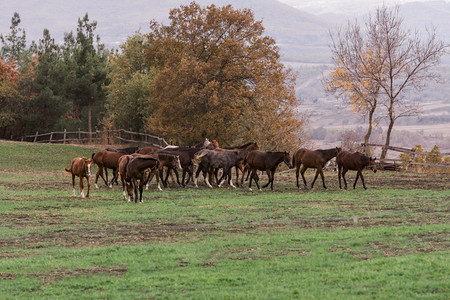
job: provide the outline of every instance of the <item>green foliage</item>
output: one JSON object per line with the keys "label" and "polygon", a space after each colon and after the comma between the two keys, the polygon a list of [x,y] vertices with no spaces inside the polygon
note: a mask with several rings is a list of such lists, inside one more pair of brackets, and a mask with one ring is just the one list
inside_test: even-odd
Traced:
{"label": "green foliage", "polygon": [[148,68],[144,60],[144,50],[148,46],[144,35],[137,33],[131,37],[121,46],[122,51],[111,57],[108,66],[108,76],[109,84],[107,87],[108,92],[107,101],[107,119],[112,122],[115,128],[124,128],[139,132],[144,131],[146,119],[152,114],[154,108],[149,99],[150,97],[149,86],[152,82],[155,71]]}
{"label": "green foliage", "polygon": [[[342,191],[338,189],[336,173],[325,173],[330,189],[296,190],[292,174],[275,174],[275,191],[251,192],[243,188],[238,189],[178,188],[173,185],[162,192],[155,191],[154,182],[144,194],[144,204],[123,202],[120,188],[91,190],[91,199],[71,198],[71,176],[64,175],[62,169],[68,166],[72,157],[87,156],[96,149],[73,146],[0,142],[0,231],[2,250],[0,269],[0,295],[11,298],[56,299],[140,299],[144,298],[199,299],[295,299],[300,298],[311,299],[406,299],[417,298],[448,299],[449,232],[448,216],[450,180],[449,175],[430,176],[422,174],[364,173],[369,190]],[[314,171],[306,174],[314,177]]]}

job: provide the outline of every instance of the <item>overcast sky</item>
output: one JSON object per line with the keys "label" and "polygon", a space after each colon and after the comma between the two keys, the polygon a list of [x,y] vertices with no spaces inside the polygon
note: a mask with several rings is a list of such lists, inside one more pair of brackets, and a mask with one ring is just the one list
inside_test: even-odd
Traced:
{"label": "overcast sky", "polygon": [[[337,13],[341,13],[350,15],[354,13],[363,14],[367,13],[377,7],[382,6],[384,3],[388,6],[410,2],[421,2],[438,1],[436,0],[278,0],[278,1],[295,7],[301,10],[303,10],[312,14]],[[449,2],[449,0],[437,0],[444,2]]]}

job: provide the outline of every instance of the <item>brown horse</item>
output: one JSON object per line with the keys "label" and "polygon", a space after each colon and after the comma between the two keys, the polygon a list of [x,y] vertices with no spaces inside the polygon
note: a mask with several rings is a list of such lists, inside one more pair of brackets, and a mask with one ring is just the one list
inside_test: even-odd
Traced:
{"label": "brown horse", "polygon": [[347,183],[345,177],[346,172],[349,170],[353,170],[357,171],[357,175],[353,187],[355,189],[358,179],[360,176],[364,189],[366,189],[364,178],[362,174],[362,169],[369,166],[374,173],[377,171],[375,162],[376,158],[367,157],[367,156],[361,153],[357,152],[351,153],[347,151],[342,151],[337,155],[336,160],[338,167],[339,186],[341,189],[341,173],[344,181],[344,188],[347,189]]}
{"label": "brown horse", "polygon": [[153,153],[157,151],[162,150],[161,148],[149,147],[144,147],[135,152],[137,153],[147,155]]}
{"label": "brown horse", "polygon": [[139,198],[140,202],[143,202],[142,198],[143,188],[145,184],[146,178],[146,174],[148,170],[153,171],[158,170],[160,164],[157,158],[153,156],[149,155],[141,155],[143,156],[138,156],[131,160],[129,162],[126,167],[126,181],[131,183],[133,187],[134,193],[134,197],[135,203],[137,203],[138,197],[138,189],[139,191]]}
{"label": "brown horse", "polygon": [[[92,159],[94,163],[98,165],[98,170],[96,174],[95,183],[95,187],[98,188],[97,182],[99,175],[104,181],[106,186],[112,187],[113,182],[117,181],[118,175],[119,158],[126,154],[123,152],[114,152],[105,150],[101,150],[92,154]],[[107,168],[113,169],[113,178],[108,185],[108,181]],[[106,179],[103,175],[103,169],[105,169]]]}
{"label": "brown horse", "polygon": [[80,193],[82,198],[85,198],[84,191],[83,178],[86,178],[88,187],[86,197],[89,197],[90,187],[90,180],[91,172],[92,160],[84,157],[80,158],[74,158],[72,161],[70,169],[65,168],[65,171],[70,173],[72,174],[72,178],[73,192],[72,196],[75,197],[75,176],[78,176],[80,179]]}
{"label": "brown horse", "polygon": [[[299,170],[304,182],[305,189],[307,188],[307,184],[304,175],[305,171],[309,168],[317,168],[316,174],[310,188],[313,188],[315,182],[319,174],[321,175],[323,186],[326,189],[325,181],[323,172],[323,168],[328,161],[334,157],[342,150],[339,146],[334,148],[324,150],[320,149],[316,150],[310,150],[302,148],[297,151],[293,156],[293,164],[296,169],[296,184],[299,189]],[[300,169],[301,164],[302,166],[301,172]]]}
{"label": "brown horse", "polygon": [[276,169],[281,162],[284,162],[288,167],[292,166],[291,160],[289,152],[265,152],[258,150],[250,151],[245,158],[245,163],[247,163],[251,171],[250,179],[249,184],[249,189],[252,190],[251,187],[252,180],[254,179],[259,191],[261,189],[258,182],[259,180],[257,173],[256,174],[257,170],[266,171],[269,180],[268,183],[263,186],[263,188],[267,187],[270,183],[271,187],[271,190],[273,190],[274,173],[275,173]]}

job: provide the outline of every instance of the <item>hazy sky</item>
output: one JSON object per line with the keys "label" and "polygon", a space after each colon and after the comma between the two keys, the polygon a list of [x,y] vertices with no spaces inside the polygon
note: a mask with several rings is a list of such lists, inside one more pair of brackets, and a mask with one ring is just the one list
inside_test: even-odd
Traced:
{"label": "hazy sky", "polygon": [[278,0],[278,1],[295,7],[301,10],[308,12],[312,14],[337,13],[351,14],[356,13],[361,13],[365,14],[377,7],[381,6],[384,4],[388,6],[410,2],[423,2],[436,1],[449,2],[449,0]]}

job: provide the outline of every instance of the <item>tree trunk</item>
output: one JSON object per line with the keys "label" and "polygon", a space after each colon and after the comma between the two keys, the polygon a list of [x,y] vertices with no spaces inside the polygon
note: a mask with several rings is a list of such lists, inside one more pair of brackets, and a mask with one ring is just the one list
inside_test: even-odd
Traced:
{"label": "tree trunk", "polygon": [[88,130],[89,134],[90,142],[92,142],[92,110],[91,103],[89,100],[88,105]]}
{"label": "tree trunk", "polygon": [[371,153],[370,146],[367,145],[370,143],[370,136],[372,131],[373,125],[372,127],[373,120],[373,116],[376,108],[376,104],[374,105],[373,105],[369,112],[369,124],[367,132],[364,137],[365,148],[365,152],[367,156],[371,157]]}
{"label": "tree trunk", "polygon": [[395,119],[393,116],[390,116],[390,121],[387,132],[386,137],[386,139],[384,147],[383,147],[380,159],[381,160],[385,159],[387,154],[387,149],[390,144],[390,138],[392,130],[394,125]]}

